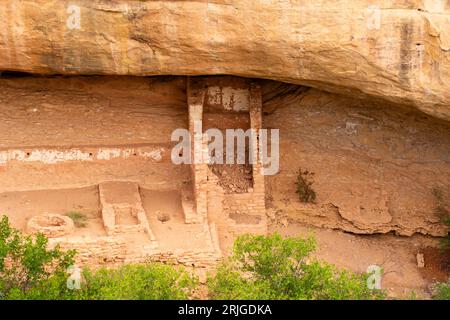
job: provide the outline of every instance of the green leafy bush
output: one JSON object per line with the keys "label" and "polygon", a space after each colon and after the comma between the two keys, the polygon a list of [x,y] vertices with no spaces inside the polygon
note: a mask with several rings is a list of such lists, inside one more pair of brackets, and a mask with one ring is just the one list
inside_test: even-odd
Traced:
{"label": "green leafy bush", "polygon": [[44,235],[26,236],[19,231],[11,228],[8,219],[5,215],[0,222],[0,299],[25,299],[34,300],[81,299],[185,299],[189,298],[196,285],[196,279],[183,270],[178,270],[173,267],[161,264],[153,263],[138,265],[127,265],[114,269],[103,268],[93,271],[86,268],[80,280],[80,289],[72,289],[68,287],[69,269],[74,263],[75,251],[62,252],[57,246],[53,249],[47,249],[48,240]]}
{"label": "green leafy bush", "polygon": [[0,294],[2,298],[9,299],[13,299],[20,298],[28,294],[34,288],[54,278],[62,278],[67,276],[66,272],[67,268],[73,264],[74,251],[63,252],[57,247],[51,249],[47,249],[48,240],[44,235],[40,234],[33,236],[26,236],[17,230],[12,228],[7,217],[4,215],[0,221]]}
{"label": "green leafy bush", "polygon": [[379,299],[384,298],[384,293],[379,290],[370,290],[367,285],[367,275],[353,273],[337,269],[332,265],[313,260],[309,256],[315,249],[315,239],[283,238],[277,234],[268,236],[259,236],[247,235],[239,237],[235,243],[232,257],[219,267],[215,276],[209,278],[208,285],[211,298],[216,299]]}
{"label": "green leafy bush", "polygon": [[196,285],[196,279],[183,270],[178,270],[171,266],[158,263],[149,263],[151,264],[133,265],[125,265],[117,269],[111,269],[103,268],[93,272],[85,269],[83,276],[84,280],[77,298],[82,299],[89,299],[100,300],[104,299],[113,300],[125,299],[142,300],[188,299],[191,295]]}
{"label": "green leafy bush", "polygon": [[115,269],[109,268],[103,268],[93,271],[87,268],[83,270],[81,281],[79,289],[72,289],[68,288],[67,283],[68,276],[56,275],[35,285],[24,294],[17,294],[10,298],[16,299],[44,300],[165,300],[188,299],[191,295],[196,286],[196,279],[184,271],[178,270],[173,267],[158,263],[151,263],[149,264],[141,264],[125,265]]}
{"label": "green leafy bush", "polygon": [[433,299],[438,300],[450,300],[450,277],[446,283],[440,283],[435,286],[433,292]]}

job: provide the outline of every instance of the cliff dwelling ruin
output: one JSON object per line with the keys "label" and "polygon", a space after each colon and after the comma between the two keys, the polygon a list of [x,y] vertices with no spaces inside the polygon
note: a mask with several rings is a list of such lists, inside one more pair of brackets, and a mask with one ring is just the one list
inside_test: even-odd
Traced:
{"label": "cliff dwelling ruin", "polygon": [[[449,239],[450,200],[450,0],[417,0],[413,1],[283,0],[260,1],[238,0],[191,1],[144,0],[0,0],[0,216],[7,215],[10,224],[27,236],[41,232],[49,238],[48,248],[77,249],[76,264],[97,270],[103,266],[115,271],[128,263],[161,262],[199,275],[202,290],[209,285],[205,275],[231,254],[236,237],[245,234],[267,235],[278,232],[282,237],[315,238],[318,247],[307,259],[317,259],[357,274],[368,274],[374,265],[384,272],[380,283],[388,298],[433,297],[434,283],[450,283],[450,249],[442,253],[441,244]],[[296,266],[293,279],[303,279]]]}
{"label": "cliff dwelling ruin", "polygon": [[[179,76],[137,77],[91,76],[82,77],[37,76],[4,72],[0,78],[0,212],[8,215],[13,226],[29,233],[40,231],[50,237],[50,245],[60,244],[64,248],[76,248],[78,263],[93,265],[114,265],[129,262],[159,261],[207,269],[228,253],[235,237],[244,233],[265,234],[275,231],[287,235],[315,233],[321,242],[319,256],[362,272],[367,264],[380,263],[391,272],[384,281],[391,286],[394,294],[410,288],[412,280],[416,289],[424,288],[429,280],[416,266],[415,254],[429,251],[447,231],[437,214],[437,208],[448,208],[450,126],[444,121],[438,120],[410,108],[376,100],[345,97],[311,88],[274,81],[226,76],[183,77]],[[179,128],[187,129],[193,139],[195,122],[200,122],[203,130],[280,128],[280,166],[278,174],[263,176],[260,162],[248,163],[249,154],[258,153],[259,145],[246,144],[246,162],[242,164],[173,164],[170,154],[176,142],[170,140],[172,132]],[[301,204],[295,191],[295,181],[299,167],[314,172],[314,188],[318,198],[314,203]],[[346,249],[349,242],[360,250],[358,257]],[[202,155],[208,154],[207,140],[202,140]]]}
{"label": "cliff dwelling ruin", "polygon": [[[42,105],[30,100],[31,106],[24,106],[22,116],[5,119],[2,134],[20,139],[22,143],[11,148],[8,139],[4,139],[0,159],[3,177],[1,210],[8,213],[13,223],[26,232],[42,232],[49,237],[52,245],[59,244],[65,248],[76,248],[81,262],[95,264],[153,260],[158,261],[174,261],[190,266],[206,266],[214,263],[222,254],[226,241],[220,241],[220,235],[232,238],[245,232],[267,234],[264,179],[258,163],[248,163],[224,165],[201,163],[175,165],[171,160],[171,130],[185,127],[194,138],[194,122],[199,121],[205,128],[225,128],[258,129],[262,127],[262,103],[260,86],[253,81],[230,77],[149,79],[144,82],[137,79],[94,79],[96,84],[82,94],[81,101],[72,96],[72,89],[54,88],[56,78],[16,78],[17,74],[3,84],[10,89],[13,98],[16,84],[31,81],[42,88],[32,91],[42,98]],[[121,105],[121,92],[130,85],[135,88],[136,102]],[[71,217],[75,213],[88,215],[83,228],[75,228]],[[105,105],[90,89],[102,91],[99,95],[120,93]],[[90,78],[66,79],[61,82],[68,84],[89,85]],[[20,123],[39,132],[10,132],[7,128],[16,128]],[[251,149],[252,144],[246,143],[246,154],[259,152]],[[118,81],[116,89],[108,85]],[[41,93],[46,90],[53,98]],[[203,140],[203,147],[207,149],[207,141]]]}

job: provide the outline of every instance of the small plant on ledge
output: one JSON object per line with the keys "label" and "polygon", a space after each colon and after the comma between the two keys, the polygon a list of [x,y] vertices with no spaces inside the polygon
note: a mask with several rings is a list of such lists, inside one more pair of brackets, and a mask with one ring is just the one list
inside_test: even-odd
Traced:
{"label": "small plant on ledge", "polygon": [[297,177],[296,186],[296,192],[299,196],[300,201],[304,203],[315,203],[316,197],[316,193],[313,189],[312,187],[313,183],[312,178],[314,175],[314,173],[307,170],[302,170],[302,168],[299,168]]}
{"label": "small plant on ledge", "polygon": [[83,213],[75,211],[72,211],[65,214],[73,220],[75,226],[78,228],[83,228],[87,226],[87,220],[88,220],[87,216]]}

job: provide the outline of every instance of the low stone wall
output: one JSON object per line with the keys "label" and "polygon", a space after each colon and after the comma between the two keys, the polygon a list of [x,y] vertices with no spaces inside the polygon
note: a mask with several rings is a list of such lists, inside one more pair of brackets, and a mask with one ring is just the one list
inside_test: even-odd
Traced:
{"label": "low stone wall", "polygon": [[59,238],[49,239],[49,247],[53,247],[59,245],[61,249],[66,250],[74,249],[77,252],[75,258],[77,263],[81,264],[98,265],[122,262],[126,259],[127,247],[126,242],[122,239],[115,237],[103,237],[89,238],[85,237],[81,238],[69,237],[64,238]]}
{"label": "low stone wall", "polygon": [[221,254],[215,250],[184,250],[160,251],[149,248],[142,248],[142,250],[132,252],[128,250],[126,241],[118,237],[102,237],[100,238],[57,238],[49,240],[49,247],[54,247],[58,244],[62,250],[68,250],[73,249],[77,251],[75,258],[77,264],[96,266],[109,264],[128,263],[159,262],[170,264],[177,264],[196,267],[207,267],[215,264],[221,258]]}
{"label": "low stone wall", "polygon": [[[174,251],[169,251],[157,253],[143,259],[145,260],[155,262],[160,262],[170,264],[179,264],[187,266],[199,267],[201,268],[208,267],[215,264],[221,257],[221,255],[214,251],[190,250],[184,250],[186,251],[178,250]],[[139,258],[134,260],[136,262],[143,260]]]}
{"label": "low stone wall", "polygon": [[[208,204],[208,214],[216,223],[221,233],[236,236],[248,233],[263,234],[267,234],[267,219],[265,211],[265,206],[264,197],[260,194],[255,196],[254,192],[235,194],[226,194],[221,186],[219,185],[217,176],[210,170],[208,172]],[[238,213],[252,217],[256,217],[259,219],[258,223],[239,223],[229,216],[235,213]]]}
{"label": "low stone wall", "polygon": [[119,235],[99,237],[92,238],[88,237],[65,237],[49,239],[49,247],[54,247],[58,244],[62,250],[67,250],[73,249],[77,252],[75,258],[77,264],[94,266],[107,265],[111,265],[123,263],[134,263],[157,262],[172,264],[178,264],[193,267],[205,268],[214,265],[222,256],[219,245],[218,231],[214,223],[209,225],[205,223],[204,227],[211,241],[205,244],[205,249],[185,250],[179,249],[173,250],[161,251],[154,247],[151,242],[147,245],[138,246],[130,246],[127,239]]}
{"label": "low stone wall", "polygon": [[228,214],[236,212],[242,212],[249,215],[265,215],[265,203],[263,197],[255,196],[254,193],[242,193],[240,194],[224,194],[223,207],[224,213]]}
{"label": "low stone wall", "polygon": [[[138,184],[127,182],[107,182],[99,184],[99,189],[100,201],[102,209],[102,217],[105,229],[108,235],[142,232],[145,232],[149,237],[152,242],[153,247],[157,247],[156,239],[150,228],[146,214],[142,205],[142,201],[140,196]],[[110,188],[115,185],[122,185],[123,192],[129,192],[129,197],[128,202],[124,203],[116,202],[108,198],[114,198],[114,196],[106,196],[111,192]],[[137,220],[137,224],[129,225],[120,225],[116,224],[116,216],[122,211],[128,211],[128,214],[136,218]]]}
{"label": "low stone wall", "polygon": [[73,233],[74,229],[74,222],[70,217],[62,215],[57,214],[53,214],[45,213],[47,214],[39,215],[35,216],[30,219],[27,224],[27,231],[31,233],[43,233],[46,237],[51,238],[61,237]]}
{"label": "low stone wall", "polygon": [[229,234],[237,237],[237,236],[245,234],[254,234],[265,235],[267,232],[267,224],[265,223],[261,223],[261,222],[257,224],[238,224],[236,223],[228,224],[226,231]]}
{"label": "low stone wall", "polygon": [[201,215],[197,214],[197,213],[194,195],[193,196],[187,187],[183,187],[181,191],[181,198],[182,206],[185,222],[187,224],[192,224],[201,223],[205,221],[205,217]]}

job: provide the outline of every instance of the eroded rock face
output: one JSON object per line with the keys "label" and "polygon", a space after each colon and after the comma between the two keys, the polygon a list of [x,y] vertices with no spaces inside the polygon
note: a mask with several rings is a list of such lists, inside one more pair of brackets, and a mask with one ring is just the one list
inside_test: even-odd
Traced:
{"label": "eroded rock face", "polygon": [[[280,169],[279,174],[265,177],[267,215],[285,226],[294,221],[309,225],[363,234],[392,233],[408,236],[418,233],[443,237],[448,231],[441,218],[450,212],[450,123],[398,105],[344,97],[305,87],[261,79],[263,107],[263,128],[280,128]],[[188,127],[186,77],[26,77],[11,79],[0,79],[0,155],[8,155],[5,162],[0,162],[0,212],[11,212],[11,207],[20,212],[28,212],[27,202],[17,195],[25,191],[83,188],[112,180],[137,182],[143,190],[180,190],[190,178],[189,167],[176,165],[171,162],[171,134],[175,129]],[[299,167],[314,173],[313,188],[317,195],[316,204],[302,204],[295,190],[295,183]],[[80,194],[71,191],[70,208],[79,203],[91,209]],[[48,158],[33,156],[44,147],[59,160],[48,162]],[[44,198],[41,202],[56,203],[52,194],[40,193],[29,199]],[[214,118],[209,127],[218,127],[230,119],[222,116]],[[78,154],[66,151],[81,150],[91,158],[79,162]],[[151,151],[162,148],[161,160],[152,158]],[[118,150],[120,156],[98,157],[109,150],[113,156]],[[96,203],[96,196],[88,196],[88,203]],[[142,157],[138,150],[150,153],[150,157]],[[65,150],[63,154],[71,157],[58,157],[58,150]],[[58,193],[55,197],[68,198],[67,193]],[[51,212],[65,211],[58,207],[52,208]],[[239,183],[232,189],[242,189]],[[155,196],[149,192],[147,200]],[[10,193],[12,198],[2,197]]]}
{"label": "eroded rock face", "polygon": [[[269,215],[277,216],[281,225],[287,224],[283,220],[362,234],[383,233],[393,232],[405,236],[421,233],[436,236],[445,236],[448,231],[442,220],[450,211],[450,190],[448,186],[450,179],[450,154],[448,148],[450,144],[450,127],[447,122],[434,119],[421,113],[397,105],[381,104],[371,101],[360,101],[311,89],[303,92],[293,91],[277,97],[272,94],[277,84],[266,84],[263,97],[265,114],[264,123],[265,128],[280,128],[280,171],[278,175],[266,177],[266,192]],[[318,194],[315,203],[304,204],[300,202],[295,185],[299,168],[315,173],[310,179],[313,183],[312,188]]]}
{"label": "eroded rock face", "polygon": [[[400,104],[410,104],[431,115],[450,120],[450,2],[445,0],[384,0],[376,8],[370,0],[297,0],[250,1],[226,0],[204,1],[118,1],[83,0],[73,1],[47,0],[3,0],[0,4],[0,69],[40,73],[80,74],[145,75],[175,74],[179,75],[228,74],[281,80],[354,96],[369,96],[380,97]],[[79,24],[70,19],[77,18],[77,9],[69,5],[76,5],[79,9]]]}

